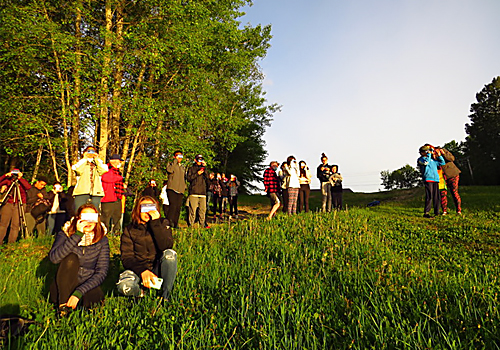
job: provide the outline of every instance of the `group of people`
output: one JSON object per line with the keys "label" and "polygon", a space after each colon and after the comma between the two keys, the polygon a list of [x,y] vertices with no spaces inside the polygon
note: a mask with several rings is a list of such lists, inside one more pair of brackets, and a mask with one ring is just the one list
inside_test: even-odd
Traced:
{"label": "group of people", "polygon": [[455,158],[451,152],[443,148],[433,146],[429,144],[425,144],[419,148],[420,157],[417,160],[417,164],[421,172],[425,188],[425,195],[424,218],[432,218],[431,213],[432,208],[435,216],[439,215],[439,208],[441,205],[442,215],[448,215],[448,208],[447,193],[449,188],[453,198],[457,213],[461,215],[462,211],[461,204],[461,199],[458,191],[459,177],[461,172],[454,163]]}
{"label": "group of people", "polygon": [[188,169],[183,163],[184,157],[182,151],[174,151],[173,160],[166,166],[167,178],[161,190],[157,187],[155,180],[150,180],[149,184],[142,193],[159,199],[162,203],[165,216],[173,227],[177,229],[183,202],[183,196],[186,189],[186,182],[189,182],[187,204],[188,210],[188,227],[198,223],[200,227],[208,228],[207,218],[210,208],[214,215],[214,219],[221,219],[229,204],[229,217],[238,219],[238,196],[240,183],[235,175],[231,174],[229,179],[224,173],[208,172],[206,162],[201,154],[195,156],[194,162]]}
{"label": "group of people", "polygon": [[[268,217],[269,221],[276,213],[283,201],[283,212],[290,214],[294,214],[303,210],[308,213],[309,209],[310,185],[312,178],[312,174],[306,162],[302,160],[299,163],[292,154],[280,167],[278,161],[272,161],[263,174],[265,190],[271,202],[271,209]],[[330,212],[333,208],[339,211],[342,207],[342,177],[338,170],[338,165],[329,165],[327,156],[323,153],[321,157],[321,163],[317,168],[317,177],[321,183],[322,201],[322,212]]]}
{"label": "group of people", "polygon": [[[107,234],[122,230],[118,225],[122,218],[126,189],[120,169],[123,161],[118,155],[112,155],[107,164],[99,158],[95,147],[89,145],[82,153],[82,158],[71,167],[76,175],[76,183],[65,193],[61,184],[56,181],[49,192],[45,190],[48,180],[41,175],[32,187],[19,170],[14,169],[0,178],[0,192],[4,193],[0,215],[0,245],[10,227],[8,243],[16,242],[21,224],[26,225],[28,232],[38,231],[39,236],[45,234],[47,221],[50,233],[57,233],[48,257],[59,267],[50,289],[50,297],[62,316],[78,306],[88,307],[103,300],[104,294],[100,287],[107,274],[110,256]],[[224,198],[228,201],[231,215],[238,214],[237,201],[239,182],[234,174],[227,180],[224,174],[208,174],[205,161],[201,155],[197,155],[193,164],[187,170],[183,163],[183,153],[177,150],[173,155],[173,161],[167,165],[167,178],[161,192],[157,189],[155,181],[150,181],[149,186],[135,202],[131,214],[131,223],[123,229],[120,248],[122,261],[125,271],[121,273],[117,286],[122,295],[141,297],[148,288],[159,289],[163,298],[168,299],[172,290],[177,270],[177,255],[173,248],[172,226],[177,229],[187,180],[188,184],[189,226],[198,221],[201,227],[206,227],[205,218],[208,199],[213,199],[214,211],[221,214]],[[160,215],[160,203],[158,199],[162,201],[164,217]]]}

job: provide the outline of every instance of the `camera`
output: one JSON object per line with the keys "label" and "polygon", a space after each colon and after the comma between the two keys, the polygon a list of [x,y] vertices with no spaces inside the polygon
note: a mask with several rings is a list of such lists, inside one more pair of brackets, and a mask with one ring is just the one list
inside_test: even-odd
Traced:
{"label": "camera", "polygon": [[13,169],[11,172],[12,179],[13,178],[18,178],[20,171],[19,169]]}

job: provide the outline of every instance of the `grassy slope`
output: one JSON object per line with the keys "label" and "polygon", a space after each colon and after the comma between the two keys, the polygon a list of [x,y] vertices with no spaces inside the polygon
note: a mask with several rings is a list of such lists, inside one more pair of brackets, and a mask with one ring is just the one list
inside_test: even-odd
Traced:
{"label": "grassy slope", "polygon": [[[422,190],[388,192],[372,194],[345,194],[348,211],[328,214],[310,213],[290,217],[283,215],[269,223],[248,214],[249,219],[234,225],[222,225],[209,230],[182,230],[176,232],[176,249],[179,254],[179,271],[173,298],[168,307],[162,307],[156,298],[147,298],[137,302],[114,295],[114,285],[121,267],[118,255],[112,256],[112,266],[104,287],[109,296],[104,307],[74,313],[67,319],[57,321],[46,299],[48,286],[55,268],[45,258],[51,243],[50,239],[24,241],[3,248],[0,254],[0,311],[36,317],[39,322],[25,337],[7,344],[8,348],[30,346],[34,348],[131,348],[281,348],[285,349],[322,348],[498,348],[500,343],[498,302],[500,187],[472,187],[462,189],[465,216],[451,215],[430,220],[422,219],[423,194]],[[243,208],[253,212],[265,212],[268,208],[267,197],[242,198]],[[372,208],[364,208],[373,199],[382,200],[382,205]],[[118,238],[111,239],[113,254],[118,252]],[[311,200],[317,207],[320,199],[318,195]]]}

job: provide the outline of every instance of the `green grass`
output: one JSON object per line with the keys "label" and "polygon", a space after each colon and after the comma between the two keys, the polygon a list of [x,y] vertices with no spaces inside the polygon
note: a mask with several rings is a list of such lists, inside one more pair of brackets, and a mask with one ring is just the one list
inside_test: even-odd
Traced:
{"label": "green grass", "polygon": [[[226,224],[207,230],[187,229],[174,232],[179,256],[179,271],[172,299],[165,307],[154,296],[137,301],[117,296],[114,286],[121,268],[118,255],[113,255],[110,272],[104,286],[108,295],[105,305],[89,311],[80,310],[61,320],[57,320],[47,300],[47,290],[55,269],[45,258],[51,243],[49,238],[22,241],[5,247],[0,252],[0,310],[36,318],[38,322],[25,336],[7,341],[6,348],[63,349],[175,349],[221,348],[234,349],[346,349],[441,349],[500,348],[500,322],[498,302],[500,266],[498,262],[500,235],[500,187],[473,187],[462,189],[464,212],[462,218],[455,214],[430,220],[422,218],[423,190],[382,192],[374,194],[346,194],[344,198],[348,210],[326,214],[314,212],[292,216],[280,215],[270,223],[254,217],[233,225]],[[241,202],[252,206],[267,205],[267,197],[243,198]],[[118,253],[119,239],[111,238],[112,254]],[[366,209],[366,204],[375,199],[383,201],[380,206]]]}

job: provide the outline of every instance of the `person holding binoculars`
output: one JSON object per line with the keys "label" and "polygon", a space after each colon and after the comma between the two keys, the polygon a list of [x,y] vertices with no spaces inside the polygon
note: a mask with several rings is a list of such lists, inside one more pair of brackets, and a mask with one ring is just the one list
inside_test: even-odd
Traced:
{"label": "person holding binoculars", "polygon": [[95,147],[91,146],[87,146],[83,152],[82,159],[72,166],[72,170],[74,170],[77,176],[77,182],[73,192],[75,207],[76,210],[82,205],[90,201],[99,211],[101,201],[104,196],[103,186],[101,180],[101,176],[108,171],[108,166],[99,158]]}

